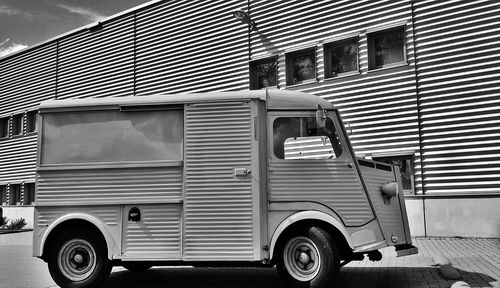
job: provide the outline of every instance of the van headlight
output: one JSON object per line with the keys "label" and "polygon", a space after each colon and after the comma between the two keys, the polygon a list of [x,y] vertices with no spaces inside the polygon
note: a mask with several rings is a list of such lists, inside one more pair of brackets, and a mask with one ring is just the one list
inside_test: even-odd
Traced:
{"label": "van headlight", "polygon": [[389,197],[388,198],[396,196],[398,193],[398,186],[396,182],[388,182],[382,186],[381,190],[385,197]]}

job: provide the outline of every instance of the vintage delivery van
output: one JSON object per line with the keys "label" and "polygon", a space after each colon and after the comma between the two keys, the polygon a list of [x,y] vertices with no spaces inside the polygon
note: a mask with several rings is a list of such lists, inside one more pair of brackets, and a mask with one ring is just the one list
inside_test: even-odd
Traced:
{"label": "vintage delivery van", "polygon": [[417,248],[412,246],[398,169],[386,164],[356,158],[338,112],[331,103],[315,96],[297,92],[274,90],[255,91],[48,101],[39,106],[39,143],[33,255],[46,261],[53,279],[62,287],[97,287],[106,279],[113,265],[120,265],[132,270],[147,269],[153,265],[172,265],[215,266],[219,265],[276,266],[289,287],[326,287],[330,285],[340,267],[352,260],[360,260],[366,255],[373,260],[381,260],[380,248],[394,246],[400,256],[417,253]]}

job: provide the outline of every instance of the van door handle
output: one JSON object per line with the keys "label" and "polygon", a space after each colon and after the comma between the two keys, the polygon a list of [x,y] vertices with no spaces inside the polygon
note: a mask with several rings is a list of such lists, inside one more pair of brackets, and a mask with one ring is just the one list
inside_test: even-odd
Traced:
{"label": "van door handle", "polygon": [[251,171],[245,168],[235,168],[234,171],[234,175],[235,177],[240,176],[245,176],[251,173]]}
{"label": "van door handle", "polygon": [[352,162],[348,162],[347,166],[350,168],[353,168],[354,166]]}

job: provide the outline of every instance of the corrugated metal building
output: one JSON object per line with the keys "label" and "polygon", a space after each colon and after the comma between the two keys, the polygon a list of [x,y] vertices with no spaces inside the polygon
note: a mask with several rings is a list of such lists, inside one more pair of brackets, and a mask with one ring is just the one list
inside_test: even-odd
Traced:
{"label": "corrugated metal building", "polygon": [[[333,102],[340,110],[352,133],[351,140],[358,155],[400,165],[407,195],[407,204],[413,235],[500,237],[500,216],[496,209],[500,204],[500,63],[500,4],[496,1],[291,1],[236,0],[232,1],[154,1],[60,36],[0,60],[0,195],[4,214],[10,218],[22,217],[31,219],[34,190],[37,128],[33,126],[36,106],[41,100],[74,98],[238,90],[270,88],[299,90],[320,96]],[[242,9],[251,19],[240,13],[241,23],[231,12]]]}

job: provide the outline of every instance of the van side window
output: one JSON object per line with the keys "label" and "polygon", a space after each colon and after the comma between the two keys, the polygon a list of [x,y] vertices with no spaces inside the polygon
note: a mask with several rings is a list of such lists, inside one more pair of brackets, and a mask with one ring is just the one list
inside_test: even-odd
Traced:
{"label": "van side window", "polygon": [[161,110],[157,111],[124,112],[118,111],[87,111],[67,113],[58,113],[46,114],[43,119],[43,143],[41,151],[41,158],[42,164],[106,163],[110,163],[142,161],[182,161],[183,125],[183,110]]}
{"label": "van side window", "polygon": [[326,126],[322,128],[318,128],[314,117],[278,117],[273,124],[273,145],[274,155],[279,159],[333,159],[339,157],[342,152],[342,147],[332,120],[328,118],[326,122]]}

